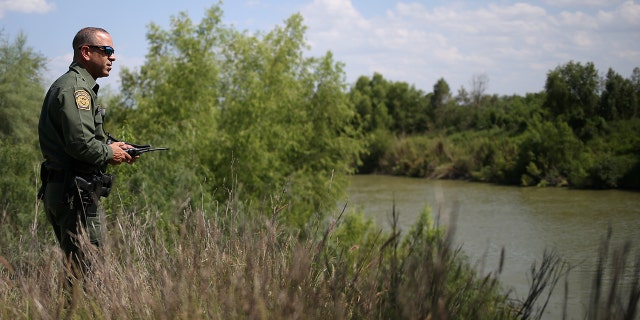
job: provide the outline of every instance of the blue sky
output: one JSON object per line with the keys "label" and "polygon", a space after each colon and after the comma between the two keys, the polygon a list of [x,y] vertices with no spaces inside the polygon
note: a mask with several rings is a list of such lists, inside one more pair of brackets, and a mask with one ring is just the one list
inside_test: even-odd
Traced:
{"label": "blue sky", "polygon": [[[612,0],[542,0],[523,2],[503,0],[486,1],[464,0],[443,1],[349,0],[247,0],[229,0],[220,5],[224,12],[223,23],[247,31],[269,31],[295,13],[301,13],[308,28],[306,35],[311,48],[307,55],[320,56],[331,50],[336,60],[345,63],[348,82],[353,82],[361,75],[370,76],[379,71],[387,80],[407,82],[429,93],[438,79],[444,78],[455,94],[460,87],[471,90],[473,77],[484,76],[489,80],[486,93],[519,94],[542,91],[548,71],[571,60],[584,63],[593,62],[602,75],[610,68],[628,78],[633,69],[640,66],[640,3],[636,1]],[[117,60],[109,78],[97,80],[117,91],[119,85],[119,71],[123,65],[133,69],[143,64],[147,48],[146,34],[151,21],[167,30],[170,17],[186,11],[196,24],[200,21],[205,10],[218,1],[189,0],[173,1],[129,0],[91,1],[53,0],[0,0],[0,27],[3,36],[13,39],[20,31],[27,36],[28,45],[48,59],[48,69],[44,77],[47,85],[67,69],[72,57],[71,41],[77,30],[88,25],[106,28],[113,37]]]}

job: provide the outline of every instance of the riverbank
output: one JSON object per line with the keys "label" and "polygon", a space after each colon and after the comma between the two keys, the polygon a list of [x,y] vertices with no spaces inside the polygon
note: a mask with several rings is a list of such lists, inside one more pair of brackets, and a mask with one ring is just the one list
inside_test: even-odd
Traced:
{"label": "riverbank", "polygon": [[363,174],[377,174],[435,179],[447,179],[494,183],[503,185],[522,186],[554,186],[598,190],[606,189],[629,190],[640,190],[640,159],[635,151],[640,145],[640,140],[635,133],[640,129],[640,120],[623,122],[609,123],[605,134],[584,143],[576,138],[572,132],[561,124],[546,122],[533,124],[525,131],[516,134],[500,130],[465,131],[448,134],[429,134],[406,136],[398,136],[379,134],[370,138],[383,140],[372,143],[370,154],[364,156],[364,163],[358,170]]}

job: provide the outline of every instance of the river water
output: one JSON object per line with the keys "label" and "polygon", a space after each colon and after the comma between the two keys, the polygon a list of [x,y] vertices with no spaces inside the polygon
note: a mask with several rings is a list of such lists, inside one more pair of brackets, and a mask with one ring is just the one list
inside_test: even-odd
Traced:
{"label": "river water", "polygon": [[[528,188],[446,180],[434,180],[372,175],[357,175],[352,177],[347,192],[348,209],[361,209],[383,229],[389,229],[389,222],[394,202],[400,225],[405,235],[425,206],[431,207],[434,218],[443,226],[455,226],[454,238],[456,245],[461,247],[477,270],[484,274],[497,271],[501,252],[504,248],[505,257],[503,270],[499,277],[506,290],[512,290],[511,298],[524,299],[530,286],[530,269],[533,263],[539,265],[545,250],[554,250],[572,267],[568,279],[568,298],[566,302],[569,319],[583,319],[586,313],[599,251],[610,227],[612,232],[611,248],[620,248],[625,241],[632,244],[632,258],[640,257],[640,193],[615,190],[588,191],[557,188]],[[565,291],[563,278],[559,283],[545,312],[544,319],[561,319]]]}

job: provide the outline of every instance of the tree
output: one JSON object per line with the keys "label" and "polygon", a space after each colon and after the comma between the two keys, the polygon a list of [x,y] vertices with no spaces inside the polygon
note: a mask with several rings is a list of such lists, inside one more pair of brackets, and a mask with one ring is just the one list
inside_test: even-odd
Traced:
{"label": "tree", "polygon": [[636,66],[633,70],[630,80],[636,97],[636,117],[640,117],[640,68]]}
{"label": "tree", "polygon": [[184,13],[172,19],[171,29],[165,31],[152,24],[149,34],[150,50],[145,65],[137,72],[128,73],[123,85],[132,86],[126,90],[138,113],[136,122],[147,128],[145,136],[170,138],[180,159],[163,169],[176,187],[171,189],[187,199],[194,197],[184,194],[186,190],[194,194],[204,182],[204,196],[213,195],[216,191],[233,190],[241,200],[258,205],[268,205],[270,197],[278,194],[278,201],[287,210],[286,221],[300,225],[307,223],[311,216],[324,214],[342,193],[346,184],[346,174],[352,171],[351,164],[357,164],[362,148],[359,132],[354,127],[356,113],[346,94],[346,82],[342,64],[334,61],[331,52],[321,57],[304,58],[303,53],[307,46],[304,40],[305,29],[300,15],[294,15],[270,32],[251,35],[220,25],[221,12],[218,6],[213,6],[199,25],[194,25]]}
{"label": "tree", "polygon": [[471,94],[472,103],[477,107],[481,106],[483,97],[487,89],[489,81],[489,77],[484,73],[480,74],[476,74],[472,76],[471,85],[471,91],[470,96]]}
{"label": "tree", "polygon": [[465,86],[461,86],[458,90],[457,94],[455,98],[456,104],[462,106],[466,106],[470,105],[472,100],[471,97],[470,93],[463,87]]}
{"label": "tree", "polygon": [[449,105],[452,101],[452,95],[448,84],[444,78],[440,78],[433,86],[433,92],[430,98],[430,102],[429,115],[435,128],[438,127],[441,122],[445,112]]}
{"label": "tree", "polygon": [[[33,207],[36,191],[34,183],[38,177],[38,165],[42,158],[38,146],[37,125],[44,92],[42,85],[41,74],[44,69],[45,59],[26,45],[27,37],[20,33],[12,42],[0,35],[0,124],[0,167],[4,169],[0,179],[0,211],[10,220],[17,216],[21,227],[33,218]],[[0,224],[5,218],[0,218]]]}
{"label": "tree", "polygon": [[631,78],[630,79],[634,88],[637,91],[635,92],[640,92],[640,67],[635,67],[632,72]]}
{"label": "tree", "polygon": [[44,71],[45,61],[44,57],[26,46],[27,38],[24,34],[19,34],[11,44],[7,38],[0,39],[0,123],[0,140],[10,143],[22,143],[26,142],[33,143],[37,138],[36,128],[38,121],[38,116],[43,97],[43,88],[40,74]]}
{"label": "tree", "polygon": [[389,82],[384,79],[382,75],[378,73],[374,73],[373,77],[362,76],[358,78],[355,85],[350,91],[350,99],[355,105],[360,120],[360,124],[364,132],[372,132],[378,130],[390,130],[392,126],[393,120],[389,112],[387,105],[387,92],[389,88]]}
{"label": "tree", "polygon": [[413,134],[425,132],[429,118],[429,100],[425,99],[425,95],[422,91],[417,89],[413,86],[409,86],[406,82],[396,82],[390,84],[387,94],[386,103],[389,107],[389,111],[393,119],[393,128],[396,133],[401,134]]}
{"label": "tree", "polygon": [[451,101],[452,97],[449,85],[444,78],[440,78],[433,86],[433,94],[430,101],[432,110],[437,110],[447,105]]}
{"label": "tree", "polygon": [[564,185],[568,183],[567,179],[570,175],[575,163],[579,162],[580,155],[584,147],[583,143],[577,139],[569,126],[564,121],[539,121],[539,119],[533,119],[530,124],[529,130],[523,134],[521,144],[519,148],[519,170],[523,172],[521,184],[526,185]]}
{"label": "tree", "polygon": [[175,212],[171,205],[191,204],[189,199],[195,198],[208,202],[214,196],[207,187],[216,188],[211,185],[197,189],[205,181],[219,181],[215,173],[210,170],[214,156],[213,151],[218,149],[213,138],[216,134],[216,126],[222,87],[220,76],[220,50],[224,47],[231,31],[221,26],[222,10],[214,6],[207,11],[199,24],[195,25],[184,12],[171,17],[170,31],[152,23],[147,33],[149,48],[144,65],[138,70],[124,69],[122,73],[122,108],[113,112],[116,118],[126,113],[127,117],[120,128],[109,117],[105,126],[114,134],[127,141],[138,141],[170,147],[170,155],[160,154],[144,158],[144,167],[134,171],[127,168],[114,168],[114,172],[123,174],[126,178],[120,180],[121,189],[136,195],[144,195],[166,212]]}
{"label": "tree", "polygon": [[289,190],[286,195],[296,212],[292,221],[297,224],[306,223],[311,216],[321,213],[343,192],[346,185],[346,174],[352,172],[351,164],[358,164],[359,154],[363,151],[359,134],[353,126],[356,112],[346,93],[347,86],[342,64],[335,62],[330,52],[323,57],[313,58],[303,58],[305,29],[300,15],[294,15],[285,21],[284,27],[278,27],[261,37],[249,37],[240,33],[234,33],[230,38],[231,46],[226,46],[223,52],[227,58],[224,62],[223,82],[233,84],[226,89],[222,104],[218,135],[215,139],[220,150],[214,166],[220,168],[229,163],[235,163],[235,172],[245,188],[260,199],[283,189]]}
{"label": "tree", "polygon": [[583,129],[587,126],[588,121],[592,119],[596,114],[596,108],[599,102],[599,95],[598,91],[600,84],[598,73],[593,64],[590,62],[584,65],[572,61],[559,67],[548,73],[545,88],[547,98],[543,105],[545,109],[550,111],[551,115],[567,122],[575,132],[584,137]]}
{"label": "tree", "polygon": [[597,112],[600,116],[606,120],[615,120],[630,119],[636,115],[638,102],[638,97],[635,92],[631,80],[624,78],[610,68],[607,73],[604,86],[604,89],[601,95],[600,102]]}

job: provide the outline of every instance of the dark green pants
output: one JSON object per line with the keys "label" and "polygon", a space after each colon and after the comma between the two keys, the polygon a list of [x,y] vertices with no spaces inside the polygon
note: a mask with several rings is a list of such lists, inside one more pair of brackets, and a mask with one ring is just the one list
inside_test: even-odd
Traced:
{"label": "dark green pants", "polygon": [[98,210],[97,198],[91,201],[82,201],[79,193],[75,190],[71,192],[72,196],[69,196],[69,192],[65,189],[64,183],[51,181],[47,184],[44,195],[44,205],[46,216],[52,227],[59,244],[67,259],[76,264],[80,271],[86,270],[88,264],[83,253],[80,249],[79,242],[81,236],[86,235],[93,246],[100,247],[102,240],[101,225],[101,221]]}

